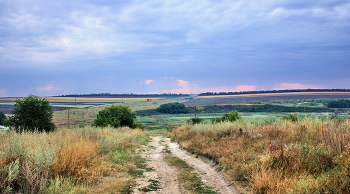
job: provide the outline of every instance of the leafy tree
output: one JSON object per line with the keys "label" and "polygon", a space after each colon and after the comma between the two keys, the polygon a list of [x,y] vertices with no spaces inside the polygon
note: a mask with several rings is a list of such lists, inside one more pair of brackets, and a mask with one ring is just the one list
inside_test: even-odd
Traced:
{"label": "leafy tree", "polygon": [[98,127],[102,127],[111,126],[115,128],[125,127],[124,126],[132,128],[139,128],[143,129],[144,127],[141,122],[135,121],[136,117],[136,113],[131,110],[128,106],[118,105],[111,105],[98,112],[97,117],[94,121],[92,125],[93,126]]}
{"label": "leafy tree", "polygon": [[8,122],[9,127],[19,132],[26,131],[32,131],[47,132],[54,131],[56,127],[52,120],[54,111],[48,100],[34,95],[29,95],[28,97],[21,99],[17,99],[15,102],[15,108],[12,110],[13,116],[9,117]]}
{"label": "leafy tree", "polygon": [[158,107],[157,110],[159,112],[171,114],[177,114],[188,113],[189,111],[185,106],[184,104],[177,102],[173,102],[175,103],[169,103],[160,105],[159,109]]}
{"label": "leafy tree", "polygon": [[4,125],[5,124],[6,116],[3,112],[0,112],[0,125]]}
{"label": "leafy tree", "polygon": [[224,121],[229,122],[233,122],[237,120],[241,119],[241,118],[237,110],[224,114],[222,117],[215,117],[211,119],[211,122],[213,123],[226,122]]}

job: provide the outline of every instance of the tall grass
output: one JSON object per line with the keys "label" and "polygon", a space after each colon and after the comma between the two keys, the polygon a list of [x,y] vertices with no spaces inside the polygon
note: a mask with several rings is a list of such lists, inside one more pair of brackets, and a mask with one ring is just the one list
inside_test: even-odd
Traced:
{"label": "tall grass", "polygon": [[[95,191],[104,192],[103,189],[109,190],[113,189],[123,191],[128,190],[134,183],[129,171],[136,168],[134,163],[132,154],[137,147],[143,142],[147,142],[147,137],[145,133],[140,130],[133,130],[126,128],[117,129],[111,128],[88,128],[67,129],[63,129],[56,132],[46,133],[42,133],[28,132],[20,134],[12,131],[0,134],[0,193],[7,193],[19,192],[28,193],[67,193],[73,191],[76,193],[87,193]],[[118,152],[121,148],[124,150],[123,154],[128,154],[131,159],[127,162],[122,164],[114,162],[111,158],[118,157]],[[109,187],[103,186],[103,178],[109,176]]]}
{"label": "tall grass", "polygon": [[323,120],[308,118],[301,121],[280,120],[270,123],[260,123],[243,120],[231,123],[188,125],[177,128],[167,135],[179,142],[181,146],[194,153],[208,157],[216,161],[227,175],[233,181],[242,181],[247,182],[252,192],[259,193],[350,193],[350,138],[349,134],[350,126],[350,121],[345,119]]}

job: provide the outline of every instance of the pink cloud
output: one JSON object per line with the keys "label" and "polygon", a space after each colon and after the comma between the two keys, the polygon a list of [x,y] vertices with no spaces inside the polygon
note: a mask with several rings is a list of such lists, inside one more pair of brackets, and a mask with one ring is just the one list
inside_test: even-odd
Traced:
{"label": "pink cloud", "polygon": [[171,90],[164,90],[160,93],[172,93],[181,94],[179,93],[184,94],[190,94],[191,92],[191,90],[189,89],[173,89]]}
{"label": "pink cloud", "polygon": [[255,85],[239,85],[235,87],[235,91],[254,91],[256,87]]}
{"label": "pink cloud", "polygon": [[187,81],[181,80],[177,80],[178,82],[178,86],[185,87],[189,87],[189,82]]}
{"label": "pink cloud", "polygon": [[146,84],[150,85],[152,81],[153,83],[153,80],[146,80],[145,83]]}
{"label": "pink cloud", "polygon": [[281,83],[276,85],[275,89],[279,90],[288,89],[303,89],[316,88],[320,88],[317,86],[309,84],[293,83]]}

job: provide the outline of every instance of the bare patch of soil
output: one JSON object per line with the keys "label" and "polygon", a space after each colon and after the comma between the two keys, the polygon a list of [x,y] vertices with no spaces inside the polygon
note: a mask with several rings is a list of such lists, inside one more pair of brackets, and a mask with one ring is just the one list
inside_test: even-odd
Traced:
{"label": "bare patch of soil", "polygon": [[[172,155],[179,158],[195,169],[196,173],[198,173],[203,181],[207,186],[212,187],[215,192],[225,194],[236,194],[240,193],[221,173],[216,171],[211,164],[199,159],[182,149],[180,149],[178,143],[171,142],[169,138],[159,136],[155,136],[152,140],[147,147],[144,147],[145,151],[141,154],[148,159],[148,166],[154,169],[153,171],[147,172],[144,173],[144,177],[137,180],[137,186],[134,190],[134,194],[149,193],[164,193],[169,194],[173,193],[175,194],[190,193],[185,190],[177,176],[178,173],[176,169],[167,163],[164,158],[167,153],[163,151],[166,146],[169,149]],[[146,187],[150,184],[150,180],[159,182],[159,189],[155,191],[143,192],[142,189]]]}

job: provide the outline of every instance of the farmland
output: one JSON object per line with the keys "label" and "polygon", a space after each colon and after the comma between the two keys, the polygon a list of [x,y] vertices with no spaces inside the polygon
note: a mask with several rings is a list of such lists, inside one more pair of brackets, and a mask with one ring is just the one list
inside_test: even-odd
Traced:
{"label": "farmland", "polygon": [[308,99],[331,98],[331,99],[338,98],[350,98],[350,92],[294,92],[292,93],[274,93],[252,94],[230,95],[219,95],[203,96],[199,96],[195,99],[189,100],[184,103],[187,106],[194,106],[215,105],[238,104],[246,104],[250,102],[259,101],[264,102],[268,102],[276,100],[295,100]]}
{"label": "farmland", "polygon": [[[305,102],[301,103],[291,103],[291,100],[316,99],[319,98],[350,98],[350,92],[300,92],[296,93],[278,93],[256,94],[226,95],[197,96],[171,97],[161,97],[157,98],[145,97],[139,97],[135,98],[129,97],[86,97],[47,97],[54,109],[54,122],[59,126],[74,126],[72,125],[84,126],[90,123],[95,119],[98,112],[106,106],[113,104],[121,104],[129,106],[133,111],[137,111],[139,116],[137,119],[145,124],[146,128],[152,130],[159,129],[170,129],[174,126],[184,125],[189,118],[196,116],[209,120],[213,117],[221,116],[223,112],[228,112],[235,109],[244,113],[242,116],[248,119],[277,118],[282,116],[289,112],[317,112],[315,117],[327,117],[333,114],[336,109],[327,109],[321,104],[306,105]],[[169,115],[164,115],[155,111],[161,104],[169,103],[170,102],[179,102],[184,104],[191,109],[191,114]],[[16,98],[0,98],[0,111],[6,114],[11,114]],[[194,109],[195,106],[205,106],[204,111],[199,112]],[[346,117],[349,111],[346,110],[342,112],[338,111],[336,113]],[[267,104],[254,104],[247,105],[247,103],[262,102],[271,102]],[[284,114],[277,110],[287,110]],[[252,116],[243,116],[246,114]],[[269,110],[268,113],[263,113]]]}

